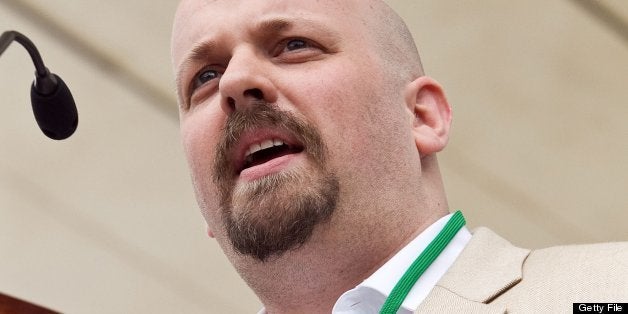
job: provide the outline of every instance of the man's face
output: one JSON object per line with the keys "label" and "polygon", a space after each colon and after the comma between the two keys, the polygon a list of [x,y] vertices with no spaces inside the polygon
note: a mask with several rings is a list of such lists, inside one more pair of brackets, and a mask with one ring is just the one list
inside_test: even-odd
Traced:
{"label": "man's face", "polygon": [[411,119],[401,118],[401,93],[391,93],[374,46],[351,1],[261,1],[191,0],[182,2],[177,16],[173,38],[173,53],[180,103],[181,132],[198,200],[209,227],[224,247],[227,242],[238,252],[261,260],[298,247],[307,241],[317,226],[330,222],[337,211],[368,202],[383,175],[387,173],[399,147],[413,142],[410,134],[398,134],[405,122],[409,127]]}

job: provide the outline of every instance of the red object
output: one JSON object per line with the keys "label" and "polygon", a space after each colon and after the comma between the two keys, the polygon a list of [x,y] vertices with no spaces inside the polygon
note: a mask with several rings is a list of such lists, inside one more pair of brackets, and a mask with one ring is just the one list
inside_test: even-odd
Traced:
{"label": "red object", "polygon": [[22,300],[9,296],[0,293],[0,314],[59,314],[59,312],[54,311]]}

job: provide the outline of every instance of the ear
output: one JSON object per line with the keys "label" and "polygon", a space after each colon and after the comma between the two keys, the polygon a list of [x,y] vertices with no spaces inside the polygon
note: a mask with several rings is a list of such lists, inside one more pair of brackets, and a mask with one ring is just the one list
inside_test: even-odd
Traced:
{"label": "ear", "polygon": [[211,238],[215,238],[213,231],[211,230],[209,226],[207,228],[207,235]]}
{"label": "ear", "polygon": [[407,85],[405,92],[405,100],[409,110],[413,114],[414,118],[412,130],[417,148],[421,158],[434,154],[444,149],[448,141],[452,115],[451,108],[439,83],[427,76],[422,76]]}

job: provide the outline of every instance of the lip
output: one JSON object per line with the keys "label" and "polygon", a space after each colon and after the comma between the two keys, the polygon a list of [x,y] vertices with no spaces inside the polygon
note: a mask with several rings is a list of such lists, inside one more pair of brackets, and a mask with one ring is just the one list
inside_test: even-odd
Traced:
{"label": "lip", "polygon": [[303,152],[291,154],[281,156],[268,161],[262,164],[256,165],[245,169],[240,172],[239,176],[240,180],[249,181],[253,181],[260,178],[265,176],[279,171],[287,167],[289,164],[302,156]]}
{"label": "lip", "polygon": [[[233,166],[236,171],[235,175],[241,175],[241,173],[253,168],[261,167],[259,170],[266,164],[270,164],[267,166],[276,166],[277,162],[282,162],[278,159],[288,159],[282,157],[288,157],[296,154],[291,154],[272,159],[263,164],[245,169],[243,169],[244,166],[245,154],[248,148],[253,144],[262,142],[266,140],[278,139],[284,142],[285,144],[293,146],[301,146],[302,144],[297,141],[295,137],[285,131],[267,128],[255,129],[245,132],[240,138],[232,154]],[[260,172],[256,170],[255,173]]]}

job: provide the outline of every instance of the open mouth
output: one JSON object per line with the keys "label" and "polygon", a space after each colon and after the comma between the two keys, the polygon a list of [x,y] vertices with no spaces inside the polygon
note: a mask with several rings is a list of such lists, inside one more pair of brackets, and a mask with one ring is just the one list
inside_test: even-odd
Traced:
{"label": "open mouth", "polygon": [[263,164],[276,158],[291,154],[296,154],[302,152],[304,148],[298,145],[290,145],[278,139],[274,139],[270,140],[266,140],[260,143],[252,144],[247,150],[244,155],[244,160],[241,169],[239,169],[238,173],[248,168]]}

